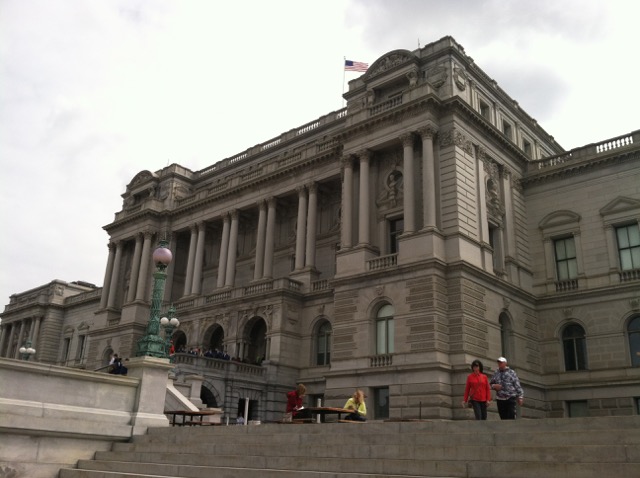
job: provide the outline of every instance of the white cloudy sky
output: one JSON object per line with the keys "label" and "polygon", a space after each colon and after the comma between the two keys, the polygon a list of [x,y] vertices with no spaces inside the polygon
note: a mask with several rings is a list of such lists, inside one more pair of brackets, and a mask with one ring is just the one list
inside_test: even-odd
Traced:
{"label": "white cloudy sky", "polygon": [[[446,0],[238,0],[230,3],[205,0],[0,0],[0,224],[0,305],[8,303],[10,295],[59,279],[66,281],[82,280],[102,285],[107,256],[108,236],[102,227],[113,220],[127,183],[142,169],[157,170],[174,161],[196,171],[343,106],[343,58],[371,63],[391,49],[415,49],[449,34],[454,37],[472,58],[567,150],[640,129],[639,60],[640,3],[621,0]],[[347,82],[358,74],[346,73]]]}

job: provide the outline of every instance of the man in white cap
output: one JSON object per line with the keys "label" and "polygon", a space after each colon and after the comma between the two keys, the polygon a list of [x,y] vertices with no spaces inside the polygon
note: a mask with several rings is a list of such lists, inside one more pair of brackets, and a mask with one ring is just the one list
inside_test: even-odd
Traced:
{"label": "man in white cap", "polygon": [[490,380],[491,389],[496,390],[496,400],[500,417],[502,419],[516,419],[516,402],[519,406],[523,404],[523,390],[521,386],[516,372],[507,366],[507,360],[504,356],[497,359],[498,365],[498,369],[493,375]]}

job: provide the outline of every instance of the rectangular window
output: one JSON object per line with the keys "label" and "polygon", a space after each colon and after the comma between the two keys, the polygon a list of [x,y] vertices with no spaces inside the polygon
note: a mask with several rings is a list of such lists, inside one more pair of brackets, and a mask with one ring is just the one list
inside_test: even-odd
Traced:
{"label": "rectangular window", "polygon": [[68,360],[69,360],[69,355],[71,342],[71,338],[69,337],[64,339],[63,348],[63,350],[62,363],[66,365]]}
{"label": "rectangular window", "polygon": [[85,335],[81,335],[79,336],[78,337],[78,346],[76,354],[76,360],[81,362],[83,360],[86,337]]}
{"label": "rectangular window", "polygon": [[480,100],[479,104],[479,108],[481,116],[490,121],[490,108],[488,104],[481,100]]}
{"label": "rectangular window", "polygon": [[523,151],[526,156],[530,158],[532,157],[532,150],[531,143],[528,141],[527,140],[523,140]]}
{"label": "rectangular window", "polygon": [[501,242],[501,232],[499,227],[489,222],[489,243],[493,251],[492,256],[493,263],[493,267],[494,271],[500,272],[504,270],[503,263],[502,251]]}
{"label": "rectangular window", "polygon": [[389,391],[388,387],[374,389],[374,419],[385,419],[389,418]]}
{"label": "rectangular window", "polygon": [[502,129],[503,133],[507,138],[512,139],[512,127],[510,123],[504,120],[503,121]]}
{"label": "rectangular window", "polygon": [[573,237],[569,237],[567,238],[554,240],[554,244],[556,265],[557,277],[559,281],[564,281],[574,279],[578,277],[576,252],[575,245],[575,241]]}
{"label": "rectangular window", "polygon": [[588,403],[585,399],[585,401],[567,401],[567,411],[570,418],[581,417],[588,417],[589,415]]}
{"label": "rectangular window", "polygon": [[394,219],[389,221],[389,253],[394,254],[399,252],[398,237],[403,233],[404,223],[403,217],[398,219]]}
{"label": "rectangular window", "polygon": [[621,270],[629,270],[640,269],[640,230],[638,224],[633,224],[616,228],[616,233]]}

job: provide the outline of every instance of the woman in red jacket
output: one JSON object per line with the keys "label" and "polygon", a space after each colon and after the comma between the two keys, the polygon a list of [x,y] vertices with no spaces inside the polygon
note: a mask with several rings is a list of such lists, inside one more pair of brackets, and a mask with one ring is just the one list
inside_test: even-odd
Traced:
{"label": "woman in red jacket", "polygon": [[312,418],[309,410],[305,409],[303,405],[303,400],[306,394],[306,388],[304,384],[298,384],[296,390],[291,391],[287,393],[287,398],[286,415],[291,414],[291,417],[297,419]]}
{"label": "woman in red jacket", "polygon": [[468,375],[464,395],[463,406],[468,406],[470,403],[473,408],[476,420],[487,420],[487,407],[490,403],[491,399],[491,391],[487,377],[483,372],[483,363],[479,360],[474,360],[471,365],[472,373]]}

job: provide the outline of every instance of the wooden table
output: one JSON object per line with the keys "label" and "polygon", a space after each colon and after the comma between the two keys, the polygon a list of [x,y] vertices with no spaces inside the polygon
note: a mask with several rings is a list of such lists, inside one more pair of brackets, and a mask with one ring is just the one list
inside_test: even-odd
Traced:
{"label": "wooden table", "polygon": [[355,411],[351,409],[338,408],[334,407],[307,407],[308,410],[317,417],[318,416],[325,417],[328,415],[337,415],[337,419],[340,421],[342,414],[349,414]]}
{"label": "wooden table", "polygon": [[[170,422],[172,426],[194,426],[209,425],[214,423],[203,420],[205,416],[219,415],[222,412],[213,410],[175,410],[171,411],[164,411],[164,414],[171,416]],[[176,421],[177,417],[182,417],[182,421]]]}

